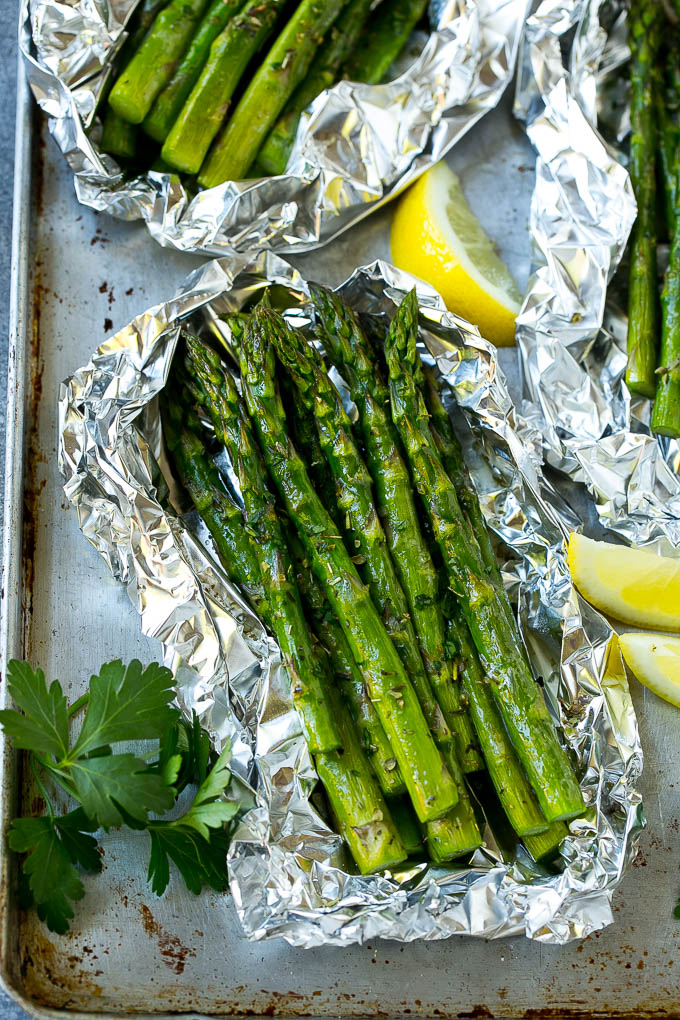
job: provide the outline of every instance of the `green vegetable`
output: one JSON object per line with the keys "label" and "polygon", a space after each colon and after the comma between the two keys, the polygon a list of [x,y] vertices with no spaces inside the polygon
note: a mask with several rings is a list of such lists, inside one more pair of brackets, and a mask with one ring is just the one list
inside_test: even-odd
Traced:
{"label": "green vegetable", "polygon": [[357,570],[337,533],[337,529],[315,493],[304,465],[288,438],[284,412],[275,384],[273,340],[279,341],[288,328],[281,317],[271,310],[260,306],[253,315],[241,351],[241,373],[244,396],[270,472],[288,513],[304,544],[307,557],[344,631],[354,658],[361,670],[420,821],[441,817],[455,805],[458,795],[456,787],[433,741],[413,688]]}
{"label": "green vegetable", "polygon": [[406,44],[411,34],[427,10],[427,0],[384,0],[371,22],[367,26],[366,37],[345,65],[343,76],[352,81],[376,84],[383,80],[391,66]]}
{"label": "green vegetable", "polygon": [[323,36],[338,16],[347,0],[302,0],[255,74],[221,136],[214,145],[201,169],[198,179],[200,185],[208,189],[226,181],[244,179],[264,140],[292,93],[305,76]]}
{"label": "green vegetable", "polygon": [[[16,748],[28,751],[29,764],[47,806],[47,816],[16,818],[10,826],[8,841],[11,850],[26,855],[22,868],[39,916],[54,932],[65,933],[73,916],[73,904],[85,895],[78,869],[95,872],[102,870],[97,841],[89,833],[124,824],[151,833],[150,877],[154,891],[161,894],[169,882],[167,855],[176,862],[191,891],[198,892],[203,882],[219,890],[228,886],[225,851],[230,834],[222,827],[236,816],[238,804],[219,799],[231,781],[228,765],[230,750],[226,747],[209,772],[209,752],[195,716],[193,725],[183,721],[171,704],[174,694],[172,673],[155,663],[145,668],[135,659],[126,668],[119,660],[104,665],[90,680],[89,692],[69,707],[58,680],[48,687],[42,670],[33,671],[29,664],[12,660],[7,671],[8,694],[19,708],[0,711],[0,723]],[[173,808],[177,796],[189,780],[200,784],[192,805],[182,817],[169,821],[149,818]],[[50,780],[80,805],[61,817],[55,814],[48,789]],[[113,747],[132,741],[155,741],[156,749],[143,758]],[[72,719],[85,708],[85,715],[77,738],[71,738]]]}
{"label": "green vegetable", "polygon": [[258,175],[279,175],[284,173],[294,143],[301,114],[321,92],[333,86],[338,78],[341,67],[359,42],[365,22],[373,0],[352,0],[342,12],[318,51],[305,77],[288,101],[283,112],[267,137],[257,156]]}
{"label": "green vegetable", "polygon": [[[416,693],[426,719],[436,741],[443,745],[451,740],[451,733],[436,701],[422,660],[409,614],[409,608],[394,567],[373,495],[372,479],[353,437],[351,423],[336,389],[326,373],[317,351],[296,330],[279,330],[275,337],[275,347],[279,359],[296,385],[300,402],[315,416],[320,445],[336,484],[337,504],[340,517],[344,519],[348,546],[355,549],[358,555],[360,576],[369,589],[372,599],[395,646]],[[398,484],[392,494],[406,504],[406,491],[400,494]]]}
{"label": "green vegetable", "polygon": [[656,111],[658,130],[658,154],[662,169],[664,208],[669,237],[673,238],[676,225],[676,206],[678,198],[677,181],[677,170],[678,150],[680,146],[680,41],[677,32],[665,54],[666,68],[666,80],[663,87],[656,89]]}
{"label": "green vegetable", "polygon": [[[410,475],[399,448],[399,441],[388,411],[389,393],[356,317],[351,309],[333,292],[314,285],[309,289],[321,324],[321,338],[332,359],[347,382],[351,396],[357,406],[366,459],[374,487],[376,505],[393,563],[407,601],[423,662],[434,694],[450,730],[455,734],[459,761],[465,773],[482,767],[472,722],[467,714],[453,665],[445,655],[445,631],[439,587],[439,578],[421,529],[413,497]],[[403,657],[405,665],[413,680],[410,663]]]}
{"label": "green vegetable", "polygon": [[331,690],[328,697],[341,733],[342,750],[315,755],[315,763],[319,777],[324,786],[339,833],[343,836],[361,873],[367,874],[393,867],[404,861],[407,855],[394,822],[344,706]]}
{"label": "green vegetable", "polygon": [[546,861],[556,856],[563,840],[569,833],[563,822],[555,822],[544,832],[537,834],[524,836],[522,840],[527,849],[536,862]]}
{"label": "green vegetable", "polygon": [[[391,748],[365,686],[361,671],[355,662],[343,631],[335,617],[323,591],[313,574],[306,558],[303,545],[293,528],[288,528],[287,541],[293,558],[296,580],[316,635],[329,656],[335,675],[336,682],[350,709],[363,749],[370,761],[381,788],[386,795],[391,797],[404,792],[406,788]],[[397,827],[401,834],[401,827],[397,822]]]}
{"label": "green vegetable", "polygon": [[459,857],[476,849],[482,845],[482,838],[465,781],[453,749],[448,747],[442,753],[447,767],[455,780],[459,795],[458,802],[454,809],[442,818],[427,823],[425,828],[426,842],[430,858],[437,863],[442,863]]}
{"label": "green vegetable", "polygon": [[163,434],[177,474],[211,534],[221,560],[231,579],[242,588],[251,601],[257,613],[266,624],[270,625],[270,613],[263,588],[259,562],[252,537],[244,527],[242,511],[227,492],[213,463],[207,455],[200,433],[200,424],[197,417],[181,399],[169,399],[165,390],[162,404]]}
{"label": "green vegetable", "polygon": [[632,0],[629,21],[632,56],[631,71],[631,123],[630,174],[638,208],[638,212],[631,239],[628,308],[628,362],[625,381],[631,391],[652,398],[656,388],[658,297],[656,262],[656,122],[654,96],[656,81],[655,67],[660,39],[662,5],[644,0]]}
{"label": "green vegetable", "polygon": [[181,111],[209,56],[211,44],[223,30],[233,15],[237,13],[243,5],[244,0],[213,0],[196,31],[186,52],[168,83],[156,99],[142,126],[145,132],[158,142],[164,141]]}
{"label": "green vegetable", "polygon": [[125,45],[125,52],[131,56],[141,44],[154,22],[159,12],[168,4],[168,0],[143,0],[135,9],[133,19],[133,25]]}
{"label": "green vegetable", "polygon": [[488,579],[477,542],[459,504],[454,487],[442,465],[429,426],[429,417],[413,376],[417,355],[418,305],[414,289],[402,302],[392,322],[386,344],[386,356],[389,369],[392,416],[409,459],[415,483],[428,516],[448,574],[451,589],[460,599],[460,604],[498,706],[513,743],[538,798],[543,814],[548,822],[575,817],[584,811],[584,801],[568,758],[561,746],[541,694],[524,656],[521,638],[508,612],[507,599]]}
{"label": "green vegetable", "polygon": [[[651,422],[652,431],[660,435],[671,437],[680,437],[680,230],[676,229],[673,236],[661,299],[662,310],[660,366],[657,370],[658,382]],[[680,189],[680,149],[675,163],[678,186]]]}
{"label": "green vegetable", "polygon": [[248,64],[272,32],[279,14],[284,4],[284,0],[255,0],[245,7],[243,11],[232,20],[212,44],[207,62],[166,138],[162,151],[163,157],[172,167],[191,173],[198,172],[213,141],[227,115],[231,98]]}
{"label": "green vegetable", "polygon": [[118,78],[109,96],[109,104],[120,117],[134,124],[142,123],[156,98],[171,78],[177,62],[182,57],[207,6],[207,0],[173,0],[157,15],[152,28]]}
{"label": "green vegetable", "polygon": [[194,336],[185,333],[186,364],[195,382],[218,439],[226,448],[239,481],[244,504],[244,522],[252,537],[265,587],[270,623],[290,677],[293,702],[299,715],[311,752],[331,751],[341,746],[341,739],[327,701],[327,684],[323,668],[314,653],[298,590],[294,580],[288,551],[272,494],[269,490],[264,463],[233,379],[222,367],[218,355]]}
{"label": "green vegetable", "polygon": [[107,107],[104,113],[102,135],[100,143],[100,150],[120,158],[131,159],[135,157],[137,144],[137,130],[135,126],[124,120],[115,113],[111,107]]}

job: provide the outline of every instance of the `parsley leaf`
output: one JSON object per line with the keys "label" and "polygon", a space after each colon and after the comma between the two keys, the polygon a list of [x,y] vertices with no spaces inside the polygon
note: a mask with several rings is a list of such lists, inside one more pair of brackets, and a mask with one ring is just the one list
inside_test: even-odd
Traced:
{"label": "parsley leaf", "polygon": [[153,662],[144,669],[138,660],[133,660],[126,668],[119,659],[101,667],[100,672],[91,677],[88,704],[81,731],[72,752],[73,757],[82,756],[101,746],[118,742],[161,738],[176,721],[179,714],[170,704],[174,696],[172,671]]}
{"label": "parsley leaf", "polygon": [[674,917],[680,919],[680,899],[679,899],[677,904],[673,911]]}
{"label": "parsley leaf", "polygon": [[88,829],[91,825],[82,811],[77,810],[58,820],[47,817],[15,819],[11,825],[8,840],[11,850],[29,855],[22,866],[39,916],[52,931],[62,934],[68,930],[68,921],[74,916],[70,901],[79,901],[84,895],[84,888],[74,864],[79,863],[91,870],[101,870],[101,860],[96,850],[96,841],[82,830],[83,825]]}
{"label": "parsley leaf", "polygon": [[121,825],[124,820],[119,809],[118,804],[132,817],[146,821],[150,812],[163,813],[173,806],[176,794],[174,787],[166,784],[165,777],[148,768],[147,763],[131,754],[119,754],[79,760],[72,764],[70,771],[76,792],[86,814],[95,819],[105,828]]}
{"label": "parsley leaf", "polygon": [[48,690],[43,671],[39,669],[34,672],[28,663],[12,660],[9,664],[7,675],[8,692],[13,700],[25,714],[10,709],[0,710],[0,722],[16,747],[48,754],[59,760],[67,754],[69,742],[69,728],[66,698],[58,681],[54,681]]}
{"label": "parsley leaf", "polygon": [[[9,692],[19,708],[0,712],[0,722],[17,748],[29,751],[28,761],[48,806],[48,817],[14,819],[8,836],[11,850],[26,855],[22,870],[22,887],[47,927],[60,934],[68,930],[74,904],[85,893],[78,868],[97,873],[102,870],[98,844],[91,832],[121,825],[150,831],[151,849],[148,874],[154,890],[160,895],[169,883],[171,859],[179,869],[191,891],[197,893],[205,883],[218,891],[228,886],[226,861],[231,823],[241,806],[222,797],[230,782],[230,748],[226,748],[211,767],[211,743],[194,712],[191,722],[182,718],[171,704],[174,695],[172,673],[156,663],[144,668],[136,659],[126,667],[119,660],[106,664],[91,678],[89,691],[70,708],[57,680],[48,688],[43,672],[18,661],[10,663],[7,679]],[[78,807],[64,816],[56,817],[40,771],[80,803]],[[179,792],[191,782],[199,787],[186,814],[171,821],[154,818],[173,807]],[[111,745],[134,740],[155,740],[158,744],[145,759],[128,752],[113,753]],[[71,747],[70,720],[83,705],[87,705],[80,733]]]}
{"label": "parsley leaf", "polygon": [[154,891],[159,895],[166,889],[169,879],[168,857],[177,865],[190,891],[198,893],[204,883],[218,890],[227,887],[226,852],[230,840],[221,827],[233,819],[239,810],[239,804],[220,799],[230,782],[231,774],[228,765],[232,749],[227,745],[199,788],[190,809],[180,818],[169,822],[152,823],[149,827],[151,842],[151,854],[148,877]]}

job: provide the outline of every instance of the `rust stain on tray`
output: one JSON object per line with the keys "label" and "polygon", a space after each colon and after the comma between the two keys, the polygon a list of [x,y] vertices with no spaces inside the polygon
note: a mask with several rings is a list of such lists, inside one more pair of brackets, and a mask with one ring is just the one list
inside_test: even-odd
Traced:
{"label": "rust stain on tray", "polygon": [[170,933],[156,920],[148,907],[143,903],[140,908],[144,930],[148,935],[156,940],[163,963],[177,975],[182,974],[185,968],[187,959],[197,956],[195,950],[185,946],[177,936]]}
{"label": "rust stain on tray", "polygon": [[74,957],[67,957],[47,938],[38,932],[34,932],[30,944],[23,947],[21,961],[21,973],[23,980],[25,994],[34,1001],[43,1005],[65,1009],[76,1001],[82,1001],[83,996],[101,998],[103,991],[102,987],[92,979],[104,973],[98,969],[90,974],[79,969],[80,961]]}

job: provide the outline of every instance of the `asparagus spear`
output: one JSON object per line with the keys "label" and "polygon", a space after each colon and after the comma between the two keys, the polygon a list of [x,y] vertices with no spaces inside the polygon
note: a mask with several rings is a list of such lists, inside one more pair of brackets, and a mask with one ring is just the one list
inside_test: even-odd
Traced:
{"label": "asparagus spear", "polygon": [[152,26],[159,12],[168,4],[169,0],[143,0],[134,11],[134,25],[125,44],[125,51],[131,56],[141,44]]}
{"label": "asparagus spear", "polygon": [[425,13],[427,6],[427,0],[385,0],[368,26],[367,38],[346,63],[343,76],[352,81],[376,84],[382,80],[405,45],[414,29]]}
{"label": "asparagus spear", "polygon": [[[382,790],[387,796],[395,796],[404,792],[406,788],[391,748],[365,686],[361,671],[355,662],[343,631],[333,614],[325,594],[313,574],[306,558],[302,542],[293,528],[289,528],[287,534],[288,545],[293,559],[296,580],[316,635],[328,654],[339,686],[350,708],[363,748],[369,759]],[[401,826],[397,821],[397,826],[403,837]]]}
{"label": "asparagus spear", "polygon": [[353,51],[359,40],[373,0],[351,0],[315,56],[306,76],[289,99],[280,117],[267,137],[257,156],[257,165],[262,174],[277,175],[284,173],[294,143],[301,114],[321,92],[332,87],[338,78],[341,67]]}
{"label": "asparagus spear", "polygon": [[299,714],[308,745],[312,752],[331,751],[341,746],[340,734],[326,699],[327,683],[313,648],[291,567],[288,551],[276,510],[273,497],[268,488],[265,467],[233,380],[219,365],[219,359],[210,357],[209,351],[198,338],[185,334],[187,368],[204,396],[204,406],[214,427],[217,438],[226,447],[239,481],[244,504],[244,520],[253,537],[269,607],[271,626],[290,676],[294,704]]}
{"label": "asparagus spear", "polygon": [[208,58],[213,41],[223,30],[229,21],[242,7],[244,0],[212,0],[187,50],[174,73],[163,90],[157,97],[150,111],[143,122],[143,129],[156,141],[163,143],[181,111]]}
{"label": "asparagus spear", "polygon": [[514,623],[509,620],[506,594],[498,591],[488,580],[479,547],[457,499],[454,487],[443,468],[429,426],[429,417],[412,375],[416,360],[418,305],[414,289],[402,302],[391,324],[386,344],[386,356],[389,370],[392,414],[409,459],[416,486],[429,517],[448,573],[451,589],[461,598],[461,606],[495,698],[514,745],[538,798],[541,809],[548,822],[578,816],[584,809],[583,798],[567,756],[560,744],[549,714],[523,653],[521,638]]}
{"label": "asparagus spear", "polygon": [[200,434],[200,424],[196,415],[189,411],[181,399],[170,400],[166,398],[162,401],[163,434],[178,476],[211,534],[221,560],[231,579],[244,589],[261,619],[270,625],[270,614],[264,592],[258,559],[250,537],[244,528],[242,512],[227,492],[213,463],[207,455]]}
{"label": "asparagus spear", "polygon": [[665,87],[656,90],[656,109],[659,139],[658,145],[663,181],[664,206],[669,236],[672,240],[675,231],[677,192],[676,176],[677,156],[680,143],[680,39],[676,34],[666,54],[666,78]]}
{"label": "asparagus spear", "polygon": [[305,76],[323,36],[341,11],[346,0],[302,0],[254,76],[222,134],[213,147],[201,169],[198,179],[200,186],[210,188],[231,180],[239,180],[245,177],[265,138],[292,93]]}
{"label": "asparagus spear", "polygon": [[469,710],[475,726],[489,775],[508,820],[518,836],[534,835],[546,830],[548,826],[541,812],[532,788],[520,764],[504,724],[499,714],[467,626],[458,606],[451,613],[451,636],[458,646],[462,665],[462,683],[468,700]]}
{"label": "asparagus spear", "polygon": [[430,428],[443,465],[455,487],[457,497],[470,523],[479,546],[484,565],[490,578],[501,590],[504,586],[499,565],[481,509],[475,488],[464,460],[462,450],[443,402],[432,369],[428,366],[423,366],[423,391],[425,402],[430,418]]}
{"label": "asparagus spear", "polygon": [[300,402],[315,416],[320,444],[336,483],[338,509],[344,518],[347,537],[363,562],[359,573],[369,588],[370,594],[415,689],[426,719],[438,743],[447,743],[452,736],[432,691],[409,616],[408,606],[387,547],[385,535],[373,498],[371,477],[352,436],[352,427],[337,391],[325,372],[318,353],[299,332],[287,329],[277,331],[275,343],[277,354],[296,386]]}
{"label": "asparagus spear", "polygon": [[537,862],[545,861],[556,856],[563,840],[568,834],[568,830],[563,822],[555,822],[544,832],[531,836],[525,836],[522,841],[533,858]]}
{"label": "asparagus spear", "polygon": [[[651,422],[652,431],[663,436],[676,437],[680,436],[680,230],[676,229],[673,236],[661,299],[662,316],[660,366],[657,370],[658,384]],[[676,172],[678,185],[680,189],[680,150],[676,160]]]}
{"label": "asparagus spear", "polygon": [[680,78],[680,44],[676,38],[670,52],[669,68],[670,86],[666,93],[663,111],[661,147],[668,224],[671,240],[668,265],[661,297],[661,339],[660,366],[656,371],[658,382],[651,423],[652,430],[657,434],[672,437],[680,437],[680,230],[677,225],[680,220]]}
{"label": "asparagus spear", "polygon": [[437,864],[449,861],[468,853],[482,845],[482,838],[471,801],[460,766],[452,747],[441,750],[446,765],[456,782],[459,797],[458,802],[454,809],[442,818],[428,822],[425,828],[425,837],[429,855]]}
{"label": "asparagus spear", "polygon": [[366,874],[394,867],[406,859],[407,853],[376,780],[365,757],[344,705],[331,690],[329,700],[342,739],[342,750],[314,755],[318,775],[324,786],[339,831],[347,843],[361,873]]}
{"label": "asparagus spear", "polygon": [[208,60],[168,135],[162,150],[163,158],[171,165],[179,170],[194,173],[198,172],[213,141],[227,115],[231,98],[248,64],[272,32],[277,18],[286,0],[252,0],[227,26],[212,44]]}
{"label": "asparagus spear", "polygon": [[109,96],[109,102],[114,111],[125,120],[135,124],[141,123],[148,113],[154,101],[171,77],[176,64],[188,46],[196,26],[206,7],[208,0],[173,0],[158,14],[151,29],[139,48],[118,78]]}
{"label": "asparagus spear", "polygon": [[388,635],[332,520],[317,497],[303,463],[287,436],[284,412],[275,386],[273,337],[288,329],[282,318],[269,309],[258,307],[253,316],[241,350],[241,369],[244,394],[269,469],[288,512],[302,540],[313,569],[344,631],[354,658],[360,667],[384,730],[390,742],[412,802],[421,821],[437,818],[449,811],[457,801],[457,788],[434,743],[414,691]]}
{"label": "asparagus spear", "polygon": [[374,484],[376,503],[393,563],[407,602],[425,668],[435,697],[451,730],[455,734],[459,760],[464,772],[474,771],[482,766],[475,735],[452,665],[445,656],[445,631],[439,590],[439,579],[421,530],[412,494],[412,486],[408,469],[402,457],[395,429],[387,410],[389,395],[378,368],[369,353],[368,345],[354,313],[335,293],[314,285],[310,290],[322,329],[321,338],[348,385],[351,397],[357,405],[367,464]]}
{"label": "asparagus spear", "polygon": [[630,173],[638,208],[637,218],[632,233],[629,280],[628,359],[626,382],[631,391],[653,398],[656,387],[658,299],[656,265],[656,187],[655,178],[656,122],[653,91],[656,77],[655,67],[660,37],[660,4],[639,0],[632,0],[629,20],[632,56],[631,85],[631,123],[632,127]]}
{"label": "asparagus spear", "polygon": [[103,119],[103,127],[100,147],[102,151],[121,158],[130,159],[135,156],[137,143],[137,130],[135,126],[124,120],[115,113],[111,107],[107,107]]}
{"label": "asparagus spear", "polygon": [[403,845],[409,857],[420,856],[423,851],[423,835],[421,827],[411,805],[407,797],[395,797],[389,801],[389,809],[400,836]]}

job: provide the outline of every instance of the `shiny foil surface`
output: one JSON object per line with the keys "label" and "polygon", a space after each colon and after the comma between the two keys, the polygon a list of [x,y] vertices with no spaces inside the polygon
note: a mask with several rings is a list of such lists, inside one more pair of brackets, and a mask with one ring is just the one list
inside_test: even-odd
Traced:
{"label": "shiny foil surface", "polygon": [[[406,941],[466,934],[487,938],[521,934],[548,943],[565,943],[612,923],[611,901],[644,823],[636,782],[643,767],[637,725],[615,633],[603,617],[581,600],[569,581],[564,538],[578,522],[541,472],[541,436],[513,405],[494,350],[474,328],[446,310],[437,293],[418,282],[424,356],[436,362],[488,523],[498,540],[505,581],[516,609],[527,650],[565,744],[571,749],[588,808],[585,817],[571,822],[557,872],[536,865],[519,845],[501,850],[487,826],[484,847],[465,863],[445,868],[419,862],[390,873],[361,877],[348,868],[341,840],[319,813],[311,795],[317,779],[291,700],[277,646],[229,581],[200,522],[187,509],[164,455],[157,397],[167,379],[182,322],[206,336],[230,337],[222,318],[272,283],[279,284],[290,322],[305,326],[313,315],[301,274],[272,252],[211,261],[194,273],[174,299],[147,311],[99,347],[90,362],[63,384],[60,396],[60,466],[83,533],[128,590],[145,633],[162,641],[167,664],[176,670],[180,702],[186,711],[195,710],[218,747],[231,740],[235,772],[252,789],[253,805],[243,817],[229,853],[231,891],[244,932],[251,939],[282,937],[296,946],[345,945],[380,936]],[[356,270],[338,290],[361,313],[386,318],[415,280],[381,261]]]}
{"label": "shiny foil surface", "polygon": [[677,555],[680,547],[680,446],[676,440],[658,439],[650,433],[651,401],[630,394],[625,384],[626,338],[625,298],[628,268],[620,264],[636,213],[635,197],[617,146],[630,130],[624,63],[629,59],[625,5],[615,0],[542,0],[526,23],[519,56],[515,110],[538,154],[530,223],[536,262],[516,327],[526,400],[522,412],[542,434],[544,461],[589,488],[602,525],[633,544],[651,545],[667,555]]}
{"label": "shiny foil surface", "polygon": [[73,171],[77,196],[83,204],[127,220],[144,219],[152,236],[163,246],[215,255],[259,249],[303,251],[326,242],[382,204],[437,161],[488,111],[496,105],[512,77],[528,0],[431,0],[431,34],[416,33],[396,64],[397,77],[390,84],[371,86],[343,81],[320,95],[303,115],[287,173],[279,177],[227,183],[198,193],[175,174],[149,172],[134,178],[125,175],[114,158],[97,150],[102,127],[95,113],[98,98],[111,75],[111,64],[126,37],[125,26],[136,0],[73,0],[68,5],[52,0],[23,0],[19,43],[34,97],[49,117],[50,130]]}

